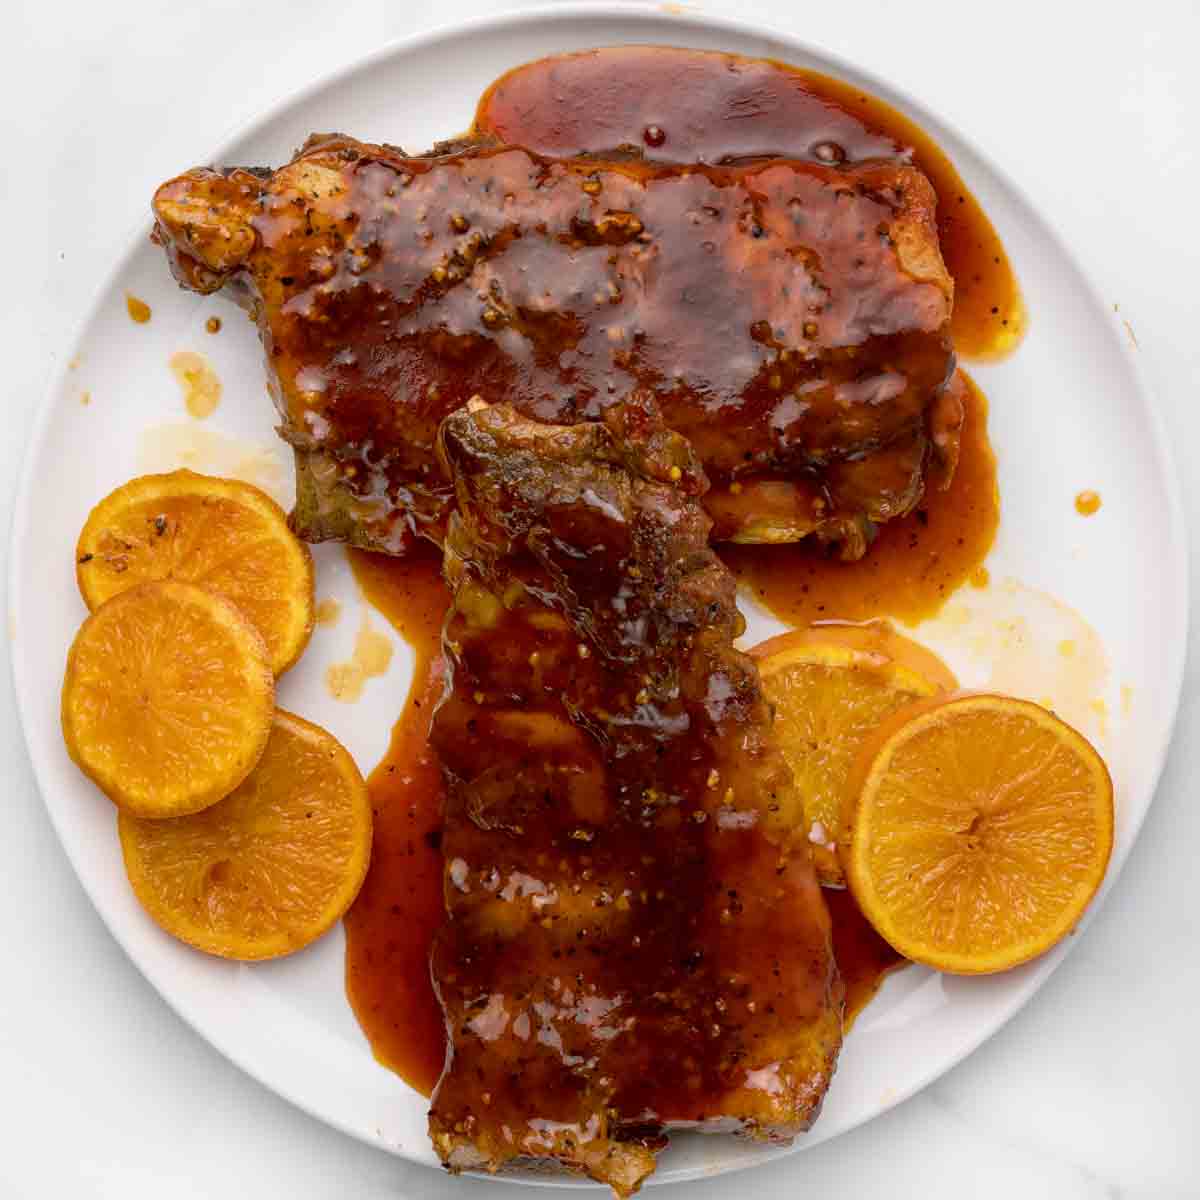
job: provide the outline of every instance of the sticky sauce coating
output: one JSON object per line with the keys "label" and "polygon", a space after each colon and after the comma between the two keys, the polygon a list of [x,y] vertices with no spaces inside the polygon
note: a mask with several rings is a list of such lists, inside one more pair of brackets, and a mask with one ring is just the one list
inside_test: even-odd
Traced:
{"label": "sticky sauce coating", "polygon": [[960,371],[964,416],[957,467],[947,490],[930,487],[915,512],[881,527],[872,547],[861,560],[846,563],[812,542],[781,546],[721,546],[719,553],[751,595],[782,620],[796,626],[829,619],[858,621],[887,616],[913,624],[936,614],[964,581],[985,588],[990,578],[982,563],[994,541],[1000,514],[995,458],[987,433],[987,399],[965,372]]}
{"label": "sticky sauce coating", "polygon": [[[430,1095],[443,1066],[446,1044],[445,1025],[429,976],[429,953],[435,933],[445,919],[441,835],[445,793],[440,767],[428,743],[430,715],[443,689],[440,660],[440,629],[450,596],[441,577],[441,556],[431,547],[408,559],[350,551],[356,579],[369,601],[413,647],[416,659],[409,699],[393,730],[388,752],[369,778],[375,822],[375,842],[368,880],[346,919],[348,997],[377,1058],[423,1095]],[[905,963],[870,928],[848,892],[827,891],[835,956],[846,991],[844,1019],[847,1027],[875,994],[886,976]]]}
{"label": "sticky sauce coating", "polygon": [[914,122],[878,98],[841,81],[775,61],[693,50],[632,46],[561,55],[517,67],[493,83],[478,105],[475,130],[546,154],[605,153],[621,146],[645,160],[720,164],[778,156],[835,166],[880,160],[915,165],[930,179],[938,198],[937,224],[942,254],[956,287],[952,329],[956,350],[967,359],[994,359],[1011,351],[1019,342],[1026,322],[1018,281],[997,232],[943,150]]}
{"label": "sticky sauce coating", "polygon": [[725,166],[545,159],[520,148],[477,146],[446,157],[405,157],[391,148],[339,138],[317,141],[265,181],[247,172],[192,171],[161,187],[155,198],[160,230],[180,282],[205,293],[229,281],[251,298],[268,352],[286,437],[298,453],[296,531],[309,540],[346,539],[361,547],[399,553],[419,534],[440,539],[452,499],[431,452],[440,422],[474,395],[556,424],[593,420],[637,391],[653,392],[669,427],[690,439],[714,487],[707,504],[718,540],[786,541],[809,535],[838,543],[843,557],[861,556],[876,525],[912,509],[953,425],[939,401],[954,364],[949,325],[953,287],[938,251],[930,183],[910,165],[873,162],[847,168],[785,160]]}
{"label": "sticky sauce coating", "polygon": [[[968,357],[993,357],[1013,348],[1024,324],[1019,289],[996,233],[941,151],[920,130],[887,106],[837,81],[778,64],[690,52],[635,48],[562,57],[520,68],[494,83],[480,102],[475,133],[493,133],[547,154],[605,152],[629,143],[647,160],[731,163],[775,153],[831,166],[877,159],[917,163],[935,184],[943,256],[957,284],[952,328],[957,350]],[[441,776],[427,743],[429,705],[443,687],[435,668],[440,617],[448,601],[435,555],[399,560],[352,552],[356,575],[369,598],[418,650],[413,689],[386,756],[370,781],[376,812],[376,857],[364,891],[347,919],[347,984],[353,1006],[378,1058],[426,1095],[442,1069],[445,1044],[444,1020],[429,983],[428,952],[435,931],[444,919],[440,831],[445,797]],[[845,565],[806,547],[731,547],[726,557],[745,585],[780,616],[799,623],[829,617],[859,620],[883,614],[912,619],[931,613],[964,578],[986,586],[986,570],[979,565],[993,538],[998,517],[994,460],[986,437],[986,400],[966,379],[966,415],[957,477],[949,492],[928,492],[918,512],[892,526],[896,542],[878,539],[865,563]],[[870,929],[847,892],[827,892],[836,956],[845,985],[847,1025],[903,961]],[[914,548],[922,551],[918,565],[903,566]],[[552,85],[557,104],[544,102]]]}
{"label": "sticky sauce coating", "polygon": [[467,408],[446,418],[438,443],[458,497],[446,544],[445,571],[455,597],[443,636],[449,684],[430,731],[448,782],[443,841],[447,918],[433,941],[432,974],[450,1029],[451,1051],[433,1099],[429,1128],[436,1149],[450,1167],[495,1166],[524,1155],[559,1158],[627,1196],[652,1169],[666,1129],[682,1124],[785,1140],[809,1127],[828,1084],[841,1040],[842,987],[833,962],[829,922],[803,833],[798,794],[778,743],[755,663],[732,645],[744,629],[732,580],[709,546],[710,523],[698,501],[703,480],[687,440],[657,424],[654,406],[628,403],[598,422],[556,427],[527,421],[508,406]]}

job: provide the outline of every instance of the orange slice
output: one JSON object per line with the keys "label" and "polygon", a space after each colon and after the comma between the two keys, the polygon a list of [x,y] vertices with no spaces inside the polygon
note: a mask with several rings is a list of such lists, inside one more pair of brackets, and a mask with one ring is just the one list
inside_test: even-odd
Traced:
{"label": "orange slice", "polygon": [[234,793],[204,812],[170,821],[149,821],[121,813],[119,832],[128,878],[141,904],[163,930],[207,953],[246,961],[276,957],[298,951],[326,932],[344,913],[360,890],[370,858],[373,818],[365,782],[347,750],[328,732],[283,710],[277,710],[267,747],[258,766]]}
{"label": "orange slice", "polygon": [[72,758],[120,808],[151,819],[193,813],[214,804],[240,784],[261,757],[270,730],[274,703],[274,682],[264,641],[251,624],[229,602],[190,584],[166,581],[139,585],[109,600],[86,620],[70,648],[62,695],[61,717],[65,741]]}
{"label": "orange slice", "polygon": [[313,569],[310,551],[289,530],[284,512],[268,495],[248,483],[182,471],[136,478],[119,488],[94,507],[79,537],[76,553],[77,580],[85,602],[93,612],[106,600],[136,584],[152,580],[174,579],[197,584],[233,603],[257,628],[268,645],[273,669],[278,676],[294,664],[309,641],[314,623]]}
{"label": "orange slice", "polygon": [[867,920],[900,954],[943,971],[968,974],[1002,971],[1045,953],[1076,925],[1104,877],[1113,841],[1113,791],[1106,765],[1085,737],[1034,703],[996,695],[968,695],[927,703],[914,713],[899,714],[878,731],[856,765],[845,823],[848,827],[844,858],[851,888]]}
{"label": "orange slice", "polygon": [[903,706],[957,686],[953,676],[935,655],[880,623],[864,626],[819,626],[770,639],[749,651],[758,661],[765,693],[775,708],[777,733],[801,795],[806,826],[818,875],[826,886],[845,886],[845,877],[836,849],[840,834],[843,797],[851,768],[864,741],[885,717]]}

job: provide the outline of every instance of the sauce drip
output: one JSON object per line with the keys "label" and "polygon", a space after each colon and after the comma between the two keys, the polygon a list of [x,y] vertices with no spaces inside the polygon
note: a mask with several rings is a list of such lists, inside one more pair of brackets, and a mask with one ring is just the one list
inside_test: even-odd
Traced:
{"label": "sauce drip", "polygon": [[963,582],[975,575],[993,542],[999,519],[999,498],[996,483],[996,461],[987,436],[987,399],[962,371],[964,415],[958,464],[950,487],[943,491],[930,486],[918,510],[882,526],[865,558],[847,563],[808,542],[779,545],[722,545],[718,553],[753,597],[784,621],[798,626],[821,620],[859,621],[887,615],[913,624],[934,614]]}
{"label": "sauce drip", "polygon": [[443,795],[441,771],[427,740],[430,713],[443,688],[439,630],[450,598],[440,575],[441,554],[432,547],[423,547],[400,559],[348,551],[356,579],[368,599],[412,646],[416,657],[412,685],[404,709],[394,727],[388,751],[368,780],[374,815],[372,861],[364,886],[346,917],[346,982],[349,1001],[377,1059],[425,1096],[431,1094],[443,1065],[445,1042],[443,1018],[430,982],[428,962],[431,939],[444,917],[440,841]]}
{"label": "sauce drip", "polygon": [[624,147],[652,160],[721,164],[775,155],[836,166],[880,159],[916,164],[928,177],[938,196],[937,220],[943,258],[956,283],[952,331],[958,353],[973,360],[998,358],[1015,348],[1026,326],[1018,281],[997,232],[945,153],[918,125],[880,99],[839,80],[770,60],[691,50],[637,46],[602,49],[557,56],[515,68],[492,84],[480,100],[473,130],[548,155],[610,152]]}
{"label": "sauce drip", "polygon": [[222,393],[222,385],[219,377],[204,355],[193,351],[178,351],[170,356],[169,365],[182,390],[187,411],[193,418],[204,419],[211,415],[219,405]]}
{"label": "sauce drip", "polygon": [[318,625],[331,626],[337,623],[341,612],[341,604],[336,598],[330,597],[319,602],[316,607],[315,614],[315,620]]}
{"label": "sauce drip", "polygon": [[854,1021],[877,992],[887,975],[908,964],[874,929],[862,914],[850,891],[828,888],[823,892],[832,921],[834,953],[845,987],[844,1028],[848,1032]]}
{"label": "sauce drip", "polygon": [[367,681],[372,678],[385,674],[390,666],[392,655],[392,645],[386,637],[371,627],[368,617],[364,613],[364,618],[357,635],[353,655],[349,661],[332,664],[327,669],[325,679],[327,692],[335,700],[346,703],[353,703],[360,699]]}
{"label": "sauce drip", "polygon": [[[394,727],[388,752],[368,780],[375,820],[372,860],[366,882],[345,920],[347,940],[347,990],[351,1005],[377,1059],[424,1095],[430,1095],[444,1063],[445,1033],[442,1016],[430,982],[428,959],[432,937],[444,918],[440,832],[444,792],[440,770],[427,739],[430,714],[443,689],[439,639],[448,593],[440,578],[440,555],[424,548],[403,560],[349,550],[354,574],[367,598],[413,646],[416,656],[412,687],[404,710]],[[845,1020],[848,1026],[877,991],[885,976],[905,963],[869,926],[848,891],[825,891],[832,919],[835,956],[846,987]]]}
{"label": "sauce drip", "polygon": [[148,323],[152,316],[152,309],[146,302],[131,293],[126,293],[126,308],[128,316],[136,323],[143,324]]}
{"label": "sauce drip", "polygon": [[[433,451],[440,423],[476,395],[545,422],[596,421],[638,391],[653,392],[668,428],[687,437],[714,487],[705,502],[722,538],[749,536],[774,541],[816,529],[855,556],[864,548],[869,513],[907,511],[918,493],[928,442],[945,432],[940,392],[953,370],[952,283],[937,252],[931,187],[912,166],[877,162],[843,171],[780,160],[718,167],[541,159],[522,149],[484,146],[469,153],[410,158],[385,148],[337,139],[318,142],[266,183],[184,176],[170,184],[186,213],[202,212],[195,190],[212,185],[240,243],[256,247],[241,272],[255,295],[289,436],[303,446],[296,529],[311,540],[352,534],[362,548],[398,552],[414,533],[438,540],[454,498]],[[176,223],[179,263],[201,231]],[[310,189],[311,173],[338,180],[336,192]]]}

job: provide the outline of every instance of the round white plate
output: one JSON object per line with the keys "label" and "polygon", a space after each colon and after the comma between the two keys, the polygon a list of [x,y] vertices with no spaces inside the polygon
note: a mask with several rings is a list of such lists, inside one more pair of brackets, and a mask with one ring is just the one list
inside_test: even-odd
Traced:
{"label": "round white plate", "polygon": [[[974,371],[992,401],[991,432],[999,458],[1003,516],[987,591],[962,593],[919,636],[949,657],[965,685],[991,684],[1053,702],[1101,742],[1118,787],[1117,841],[1108,882],[1120,871],[1148,807],[1168,743],[1182,675],[1186,619],[1183,529],[1175,481],[1158,416],[1120,323],[1024,197],[955,130],[885,83],[789,36],[697,14],[586,5],[505,16],[397,44],[288,100],[212,155],[220,164],[281,164],[311,131],[341,130],[418,150],[468,127],[476,99],[489,81],[516,64],[556,51],[628,42],[684,45],[775,57],[849,79],[911,114],[940,141],[997,225],[1017,267],[1032,318],[1028,337],[1010,360]],[[167,1001],[222,1052],[266,1085],[335,1127],[417,1161],[435,1163],[425,1130],[426,1102],[375,1062],[344,997],[342,931],[289,961],[246,967],[203,957],[163,935],[141,911],[125,881],[110,804],[72,766],[60,740],[58,702],[65,652],[85,612],[73,582],[72,548],[89,508],[110,489],[139,471],[176,466],[185,447],[199,470],[251,472],[288,496],[291,465],[275,439],[256,333],[222,298],[199,298],[176,289],[159,250],[140,234],[105,286],[48,397],[29,453],[15,513],[10,582],[15,683],[29,749],[50,815],[81,881],[113,934]],[[894,1105],[945,1071],[995,1031],[1036,991],[1068,950],[1069,941],[1044,959],[998,978],[948,979],[914,968],[894,976],[857,1024],[845,1048],[823,1115],[799,1148],[834,1136]],[[380,757],[407,690],[411,657],[399,639],[393,667],[354,706],[332,702],[322,682],[327,664],[348,657],[364,612],[340,549],[319,549],[318,596],[339,596],[345,608],[337,626],[319,628],[304,660],[281,684],[281,703],[332,728],[368,770]],[[695,1136],[676,1138],[655,1178],[664,1181],[743,1166],[788,1151]],[[180,348],[207,353],[224,381],[225,400],[208,422],[189,419],[166,359]],[[1101,491],[1104,508],[1088,521],[1075,514],[1071,498],[1083,487]],[[135,326],[124,312],[126,290],[152,304],[152,322]],[[750,641],[779,629],[762,613],[751,613]],[[218,337],[203,330],[213,313],[226,322]]]}

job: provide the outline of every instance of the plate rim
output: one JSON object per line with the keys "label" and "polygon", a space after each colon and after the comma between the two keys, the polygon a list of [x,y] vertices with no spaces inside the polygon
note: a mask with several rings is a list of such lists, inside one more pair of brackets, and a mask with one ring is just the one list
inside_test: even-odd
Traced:
{"label": "plate rim", "polygon": [[[444,41],[517,30],[531,24],[568,26],[577,21],[623,20],[649,25],[670,20],[684,29],[696,29],[748,39],[766,38],[799,55],[815,59],[831,72],[853,78],[913,118],[922,127],[939,126],[961,143],[1012,195],[1073,267],[1088,297],[1116,330],[1114,317],[1089,268],[1027,192],[991,154],[954,121],[928,108],[918,95],[822,44],[767,20],[677,8],[647,0],[570,0],[552,7],[530,5],[445,23],[383,43],[290,90],[229,129],[210,155],[217,161],[232,145],[317,95],[389,60]],[[1162,780],[1177,725],[1186,666],[1190,608],[1187,529],[1178,470],[1158,394],[1135,349],[1119,336],[1116,341],[1132,376],[1145,417],[1150,446],[1166,498],[1164,584],[1172,626],[1169,637],[1180,647],[1165,683],[1170,700],[1167,717],[1153,750],[1145,804],[1130,822],[1125,844],[1110,864],[1105,885],[1075,930],[1081,934],[1103,907],[1137,841]],[[244,1055],[206,1028],[156,968],[141,961],[97,897],[64,832],[63,817],[46,798],[47,761],[31,734],[39,715],[29,710],[27,681],[33,669],[15,636],[11,644],[10,667],[18,721],[42,804],[77,881],[114,941],[171,1010],[210,1046],[262,1086],[318,1121],[373,1147],[394,1153],[421,1167],[429,1164],[312,1105],[291,1087],[271,1079]],[[7,597],[10,628],[23,628],[18,570],[31,531],[30,518],[35,465],[43,454],[58,397],[69,376],[69,357],[64,355],[37,403],[15,492],[8,541]],[[837,1138],[887,1112],[954,1068],[1007,1025],[1040,990],[1080,939],[1071,936],[1044,957],[1038,979],[1000,1008],[1000,1017],[966,1040],[953,1058],[939,1062],[832,1135]],[[135,226],[62,345],[76,347],[101,312],[102,303],[137,254],[150,227],[143,218]],[[678,1182],[748,1169],[775,1159],[678,1169],[669,1180],[653,1176],[650,1183]],[[536,1186],[561,1186],[578,1180],[501,1174],[496,1181]],[[779,1156],[789,1156],[814,1144],[800,1137]]]}

